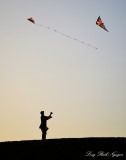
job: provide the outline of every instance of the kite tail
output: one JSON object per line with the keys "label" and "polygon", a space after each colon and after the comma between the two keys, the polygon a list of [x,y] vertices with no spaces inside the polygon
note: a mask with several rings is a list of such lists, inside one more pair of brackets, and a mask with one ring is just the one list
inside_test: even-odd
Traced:
{"label": "kite tail", "polygon": [[71,39],[75,41],[77,41],[81,43],[89,46],[90,47],[95,48],[93,49],[98,49],[98,48],[85,42],[78,39],[70,36],[61,32],[60,32],[55,29],[51,28],[50,27],[39,24],[34,23],[37,24],[35,25],[42,27],[46,29],[51,30],[59,34],[61,34],[61,35]]}

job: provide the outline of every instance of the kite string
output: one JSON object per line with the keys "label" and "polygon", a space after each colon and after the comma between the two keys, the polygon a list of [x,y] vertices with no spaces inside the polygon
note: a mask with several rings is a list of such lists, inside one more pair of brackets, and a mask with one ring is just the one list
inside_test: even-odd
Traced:
{"label": "kite string", "polygon": [[81,43],[89,46],[95,49],[99,49],[98,48],[85,42],[78,39],[70,36],[58,31],[57,30],[47,26],[42,25],[35,23],[37,26],[43,27],[49,30],[51,30],[64,36],[73,40],[77,41]]}

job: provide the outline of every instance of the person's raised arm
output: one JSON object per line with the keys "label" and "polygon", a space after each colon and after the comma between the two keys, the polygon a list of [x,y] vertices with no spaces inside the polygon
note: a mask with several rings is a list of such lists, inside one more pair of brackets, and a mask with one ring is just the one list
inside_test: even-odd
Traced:
{"label": "person's raised arm", "polygon": [[50,112],[49,118],[53,118],[52,117],[53,112]]}

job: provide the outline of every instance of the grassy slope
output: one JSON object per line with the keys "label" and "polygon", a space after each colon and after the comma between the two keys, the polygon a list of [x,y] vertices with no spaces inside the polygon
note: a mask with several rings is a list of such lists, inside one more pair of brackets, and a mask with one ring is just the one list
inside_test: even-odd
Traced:
{"label": "grassy slope", "polygon": [[[64,160],[68,159],[72,160],[73,159],[77,159],[77,160],[81,159],[85,160],[86,159],[106,159],[118,159],[118,160],[126,158],[126,138],[121,137],[119,138],[72,138],[52,139],[47,139],[46,141],[36,140],[32,140],[24,141],[26,140],[21,141],[1,142],[0,145],[0,155],[5,157],[2,159],[19,159],[19,158],[23,159],[23,160],[27,158],[27,159],[34,158],[35,160],[40,159],[50,159],[57,159],[61,160],[64,159]],[[100,151],[101,151],[105,154],[109,153],[107,154],[109,155],[98,156],[99,152]],[[85,156],[87,155],[87,151],[90,151],[94,154],[91,156]],[[117,153],[118,157],[112,157],[112,152]],[[119,155],[123,153],[123,156]]]}

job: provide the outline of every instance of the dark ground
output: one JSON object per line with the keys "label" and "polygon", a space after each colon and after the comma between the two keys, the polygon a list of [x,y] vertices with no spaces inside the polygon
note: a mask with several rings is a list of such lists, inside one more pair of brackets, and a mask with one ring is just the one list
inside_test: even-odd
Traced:
{"label": "dark ground", "polygon": [[22,159],[22,160],[26,159],[30,160],[31,158],[36,160],[41,159],[41,160],[46,159],[51,159],[56,160],[54,159],[63,160],[68,160],[66,159],[73,160],[71,159],[80,160],[92,159],[90,160],[99,159],[106,160],[110,159],[117,160],[125,160],[126,158],[126,138],[121,137],[119,138],[70,138],[52,139],[48,139],[44,141],[40,140],[29,140],[2,142],[0,142],[0,157],[4,157],[2,159],[8,160],[9,159],[15,160]]}

